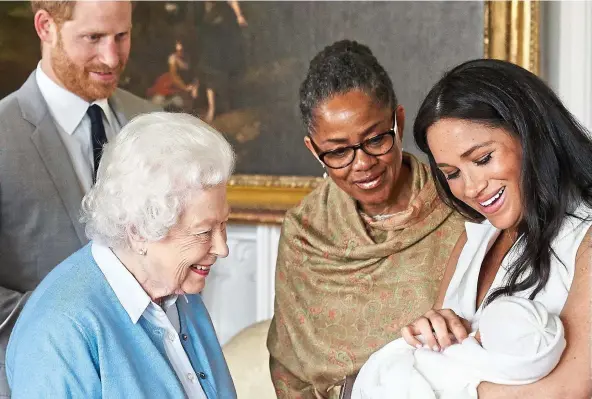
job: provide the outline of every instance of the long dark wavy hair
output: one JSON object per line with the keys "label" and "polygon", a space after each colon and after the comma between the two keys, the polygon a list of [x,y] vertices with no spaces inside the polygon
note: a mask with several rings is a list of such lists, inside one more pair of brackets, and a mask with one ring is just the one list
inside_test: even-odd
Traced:
{"label": "long dark wavy hair", "polygon": [[518,66],[508,62],[489,59],[468,61],[452,69],[433,87],[420,107],[414,125],[414,138],[419,148],[427,154],[438,192],[443,201],[470,219],[481,221],[484,217],[452,194],[445,176],[436,165],[433,155],[427,143],[427,129],[440,119],[451,118],[466,120],[504,129],[520,141],[522,149],[521,183],[522,213],[523,217],[518,226],[519,243],[523,251],[511,267],[506,285],[493,291],[487,299],[487,303],[502,295],[510,295],[533,288],[530,299],[534,298],[545,286],[549,278],[551,257],[556,256],[551,247],[551,243],[558,233],[566,215],[570,215],[581,202],[592,206],[592,142],[588,132],[565,107],[553,91],[537,76]]}

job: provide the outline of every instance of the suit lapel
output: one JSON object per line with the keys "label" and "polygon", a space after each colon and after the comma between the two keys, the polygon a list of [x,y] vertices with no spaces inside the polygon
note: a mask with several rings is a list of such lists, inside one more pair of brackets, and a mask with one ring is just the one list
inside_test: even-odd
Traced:
{"label": "suit lapel", "polygon": [[120,127],[123,128],[127,123],[127,122],[133,118],[133,116],[125,112],[125,107],[124,107],[120,98],[118,94],[119,89],[117,89],[109,99],[108,101],[112,111],[115,115]]}
{"label": "suit lapel", "polygon": [[81,203],[83,196],[83,192],[66,149],[61,140],[54,121],[49,112],[44,99],[37,85],[34,71],[20,90],[18,96],[23,118],[33,124],[35,128],[31,138],[60,196],[70,218],[81,244],[85,244],[87,240],[84,233],[84,229],[79,220]]}
{"label": "suit lapel", "polygon": [[81,201],[83,197],[83,193],[74,170],[68,154],[60,138],[53,120],[48,112],[40,123],[31,137],[55,185],[80,240],[81,244],[85,244],[87,240],[85,236],[84,229],[79,221]]}

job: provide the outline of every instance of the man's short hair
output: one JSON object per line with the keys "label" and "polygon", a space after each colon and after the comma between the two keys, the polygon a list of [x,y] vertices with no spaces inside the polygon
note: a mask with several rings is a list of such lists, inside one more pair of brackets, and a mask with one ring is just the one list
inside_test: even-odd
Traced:
{"label": "man's short hair", "polygon": [[34,14],[36,14],[39,10],[43,10],[47,11],[56,22],[58,24],[62,24],[62,23],[72,19],[72,18],[77,1],[52,1],[42,0],[40,1],[31,1],[31,7]]}

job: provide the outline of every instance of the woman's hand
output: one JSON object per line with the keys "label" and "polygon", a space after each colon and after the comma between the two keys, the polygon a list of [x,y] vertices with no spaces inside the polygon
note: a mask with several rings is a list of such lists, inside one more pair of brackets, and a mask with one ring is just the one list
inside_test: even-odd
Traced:
{"label": "woman's hand", "polygon": [[471,327],[468,321],[460,317],[453,311],[449,309],[431,309],[427,313],[416,320],[412,323],[402,328],[402,336],[408,344],[418,348],[423,347],[423,344],[415,337],[420,334],[425,339],[425,343],[434,351],[440,351],[457,342],[461,342],[468,337]]}

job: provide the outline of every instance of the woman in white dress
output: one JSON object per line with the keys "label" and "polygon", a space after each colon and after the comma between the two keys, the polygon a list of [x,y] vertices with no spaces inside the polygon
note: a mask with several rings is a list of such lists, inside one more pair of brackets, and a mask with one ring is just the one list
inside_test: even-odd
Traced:
{"label": "woman in white dress", "polygon": [[479,398],[590,398],[592,394],[590,370],[590,228],[592,222],[592,144],[589,134],[575,119],[551,90],[535,75],[511,63],[494,60],[475,60],[463,64],[451,70],[433,87],[419,110],[414,127],[415,140],[421,150],[426,153],[441,197],[451,206],[471,219],[451,256],[434,308],[401,330],[405,341],[412,346],[422,345],[417,336],[435,351],[442,351],[472,333],[479,339],[479,323],[484,307],[501,296],[522,297],[540,302],[552,314],[558,314],[565,327],[566,348],[556,368],[547,376],[532,384],[513,386],[482,382],[478,387]]}

